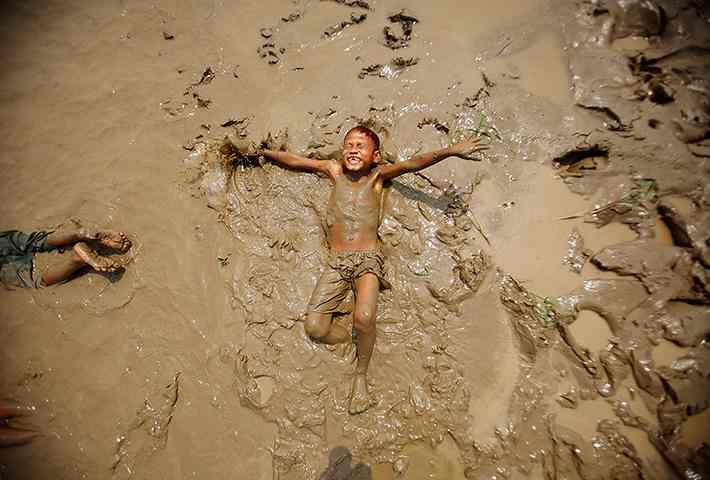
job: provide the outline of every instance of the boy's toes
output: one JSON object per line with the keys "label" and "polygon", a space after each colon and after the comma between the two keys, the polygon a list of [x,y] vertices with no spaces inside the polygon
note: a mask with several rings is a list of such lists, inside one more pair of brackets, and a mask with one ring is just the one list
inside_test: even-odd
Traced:
{"label": "boy's toes", "polygon": [[103,272],[113,272],[119,269],[121,265],[105,257],[99,255],[85,243],[80,242],[74,245],[74,251],[83,261],[96,271]]}
{"label": "boy's toes", "polygon": [[125,233],[108,230],[96,232],[96,240],[102,245],[111,248],[121,253],[128,251],[131,247],[132,243]]}

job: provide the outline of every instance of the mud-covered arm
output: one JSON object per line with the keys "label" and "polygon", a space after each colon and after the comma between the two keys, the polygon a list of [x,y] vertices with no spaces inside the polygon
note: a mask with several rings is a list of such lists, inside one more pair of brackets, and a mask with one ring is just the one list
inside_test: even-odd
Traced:
{"label": "mud-covered arm", "polygon": [[453,156],[470,160],[480,160],[476,153],[486,150],[487,146],[481,144],[481,139],[477,137],[473,137],[445,148],[438,150],[414,156],[405,161],[387,165],[380,169],[381,175],[384,180],[389,180],[403,174],[419,171],[429,167],[445,159]]}
{"label": "mud-covered arm", "polygon": [[269,160],[283,167],[306,172],[320,173],[328,175],[330,170],[330,162],[317,160],[304,157],[285,151],[279,151],[264,149],[259,151],[259,153]]}

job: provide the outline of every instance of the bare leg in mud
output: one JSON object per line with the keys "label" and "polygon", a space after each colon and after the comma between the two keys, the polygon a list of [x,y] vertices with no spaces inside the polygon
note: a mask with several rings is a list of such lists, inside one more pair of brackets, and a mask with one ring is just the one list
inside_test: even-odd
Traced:
{"label": "bare leg in mud", "polygon": [[[117,270],[121,265],[105,257],[100,256],[84,242],[75,243],[69,259],[63,264],[48,270],[42,273],[42,283],[46,286],[50,286],[68,279],[74,273],[84,267],[90,267],[99,272],[112,272]],[[67,245],[67,243],[61,245]]]}
{"label": "bare leg in mud", "polygon": [[309,312],[305,322],[305,331],[312,340],[325,344],[334,345],[349,342],[352,338],[351,333],[339,325],[332,322],[332,314],[326,314],[315,312]]}
{"label": "bare leg in mud", "polygon": [[351,391],[349,410],[351,414],[362,413],[373,405],[373,400],[369,393],[367,383],[367,371],[374,347],[376,336],[376,330],[375,326],[377,303],[379,292],[379,280],[377,276],[371,273],[366,273],[356,280],[355,310],[353,316],[354,327],[357,332],[357,363]]}
{"label": "bare leg in mud", "polygon": [[98,230],[80,229],[70,231],[60,231],[54,232],[47,237],[46,241],[47,245],[55,247],[65,247],[79,242],[92,241],[96,242],[104,246],[115,250],[123,254],[131,248],[131,242],[124,233],[108,230]]}

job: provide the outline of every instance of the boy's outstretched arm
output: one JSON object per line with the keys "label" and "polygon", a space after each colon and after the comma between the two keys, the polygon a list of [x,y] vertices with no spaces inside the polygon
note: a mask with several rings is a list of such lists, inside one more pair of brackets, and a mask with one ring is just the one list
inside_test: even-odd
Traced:
{"label": "boy's outstretched arm", "polygon": [[321,173],[329,176],[332,162],[317,160],[300,156],[286,151],[278,151],[266,149],[258,150],[259,154],[283,167],[306,172]]}
{"label": "boy's outstretched arm", "polygon": [[485,145],[482,146],[480,137],[473,137],[442,149],[414,156],[405,161],[395,163],[384,166],[380,169],[381,175],[384,180],[389,180],[403,174],[419,171],[435,164],[449,157],[455,156],[461,158],[471,160],[481,160],[475,154],[489,148]]}

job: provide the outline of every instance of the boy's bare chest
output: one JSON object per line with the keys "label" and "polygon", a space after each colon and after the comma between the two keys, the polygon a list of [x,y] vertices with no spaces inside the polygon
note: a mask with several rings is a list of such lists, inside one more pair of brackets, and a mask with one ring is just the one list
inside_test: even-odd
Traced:
{"label": "boy's bare chest", "polygon": [[371,217],[376,222],[379,217],[382,194],[382,189],[377,186],[375,182],[368,181],[360,183],[352,182],[348,180],[336,179],[331,194],[328,209],[329,222],[339,223],[343,221],[358,219],[365,219]]}

